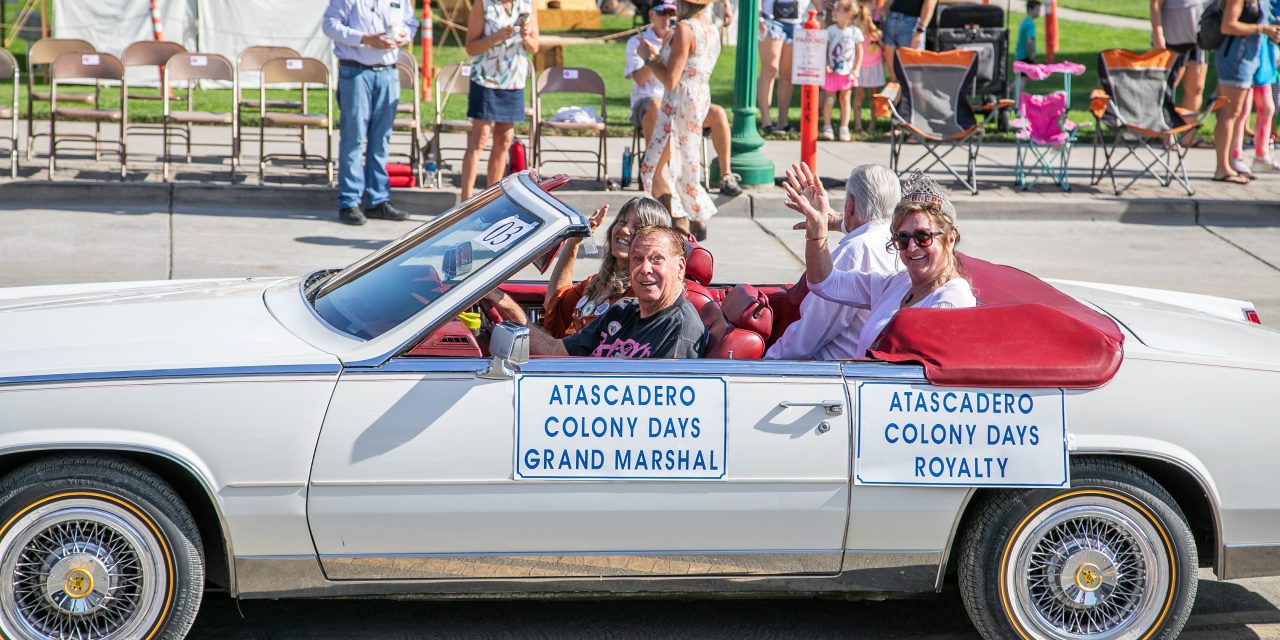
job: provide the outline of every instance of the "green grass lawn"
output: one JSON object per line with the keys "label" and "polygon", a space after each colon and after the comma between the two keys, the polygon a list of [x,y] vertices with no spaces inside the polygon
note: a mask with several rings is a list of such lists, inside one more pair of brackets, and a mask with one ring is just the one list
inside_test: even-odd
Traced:
{"label": "green grass lawn", "polygon": [[[1140,30],[1120,29],[1063,20],[1059,25],[1061,50],[1057,57],[1085,64],[1087,72],[1073,81],[1071,118],[1081,123],[1093,120],[1087,111],[1089,93],[1098,86],[1097,75],[1098,51],[1109,48],[1148,49],[1149,34]],[[606,86],[606,111],[610,136],[629,136],[631,131],[629,120],[629,95],[631,83],[623,77],[625,39],[602,44],[574,45],[565,47],[565,65],[592,68],[602,75]],[[724,48],[712,76],[712,100],[728,109],[733,103],[734,48]],[[229,110],[232,101],[231,90],[210,90],[197,93],[196,108],[217,111]],[[158,122],[162,113],[159,101],[130,101],[130,120],[140,122]],[[589,97],[574,95],[545,95],[543,101],[543,114],[550,114],[560,106],[593,104]],[[440,47],[434,50],[434,64],[440,66],[465,60],[465,52],[457,46]],[[448,104],[444,117],[449,120],[465,118],[466,96],[455,96]],[[113,88],[104,90],[104,104],[111,107],[119,104],[119,91]],[[323,109],[323,92],[311,92],[311,110],[316,113]],[[432,102],[423,102],[424,124],[433,121],[435,107]],[[1047,81],[1030,85],[1029,91],[1044,92],[1055,90],[1055,85]],[[630,18],[607,17],[618,23],[606,25],[613,29],[630,28]],[[8,82],[0,85],[0,101],[6,104],[12,94]],[[798,121],[799,90],[793,94],[792,122]],[[48,118],[48,103],[36,106],[36,118]],[[1040,20],[1038,40],[1043,58],[1044,26]],[[244,120],[247,126],[257,126],[257,114],[248,114]],[[1010,15],[1010,24],[1016,24],[1023,18],[1021,13]],[[137,89],[136,93],[156,94],[156,89]],[[1211,73],[1207,86],[1214,87],[1215,80]],[[284,98],[282,92],[272,91],[270,95]],[[401,99],[411,99],[407,89]]]}
{"label": "green grass lawn", "polygon": [[1059,5],[1065,8],[1095,13],[1099,13],[1146,20],[1149,16],[1149,3],[1145,0],[1059,0]]}

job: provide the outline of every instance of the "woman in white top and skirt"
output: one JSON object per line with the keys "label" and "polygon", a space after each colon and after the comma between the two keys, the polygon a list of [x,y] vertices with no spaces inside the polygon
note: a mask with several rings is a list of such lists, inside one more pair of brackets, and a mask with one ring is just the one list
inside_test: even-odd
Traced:
{"label": "woman in white top and skirt", "polygon": [[827,242],[828,219],[823,209],[815,205],[824,196],[820,182],[804,165],[796,165],[790,170],[783,186],[789,198],[787,206],[805,216],[807,282],[811,292],[827,300],[870,310],[870,314],[859,335],[857,352],[865,354],[894,315],[902,308],[962,308],[976,306],[976,299],[953,250],[960,237],[955,221],[954,209],[931,179],[917,173],[904,188],[903,198],[895,208],[886,250],[896,252],[906,271],[890,274],[834,270]]}

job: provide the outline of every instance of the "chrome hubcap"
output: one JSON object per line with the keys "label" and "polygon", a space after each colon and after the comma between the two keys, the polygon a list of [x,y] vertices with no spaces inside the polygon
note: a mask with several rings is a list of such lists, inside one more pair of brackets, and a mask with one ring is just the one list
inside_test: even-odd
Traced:
{"label": "chrome hubcap", "polygon": [[1160,533],[1143,513],[1121,501],[1094,497],[1071,499],[1047,509],[1026,525],[1011,547],[1012,570],[1008,571],[1006,588],[1012,595],[1014,614],[1021,626],[1039,637],[1099,640],[1138,638],[1156,622],[1169,586],[1169,561],[1160,544]]}
{"label": "chrome hubcap", "polygon": [[167,588],[164,550],[146,523],[130,510],[114,503],[86,498],[59,501],[34,509],[12,525],[0,543],[0,574],[5,580],[0,586],[0,636],[40,640],[71,637],[80,640],[118,640],[142,637],[162,612]]}

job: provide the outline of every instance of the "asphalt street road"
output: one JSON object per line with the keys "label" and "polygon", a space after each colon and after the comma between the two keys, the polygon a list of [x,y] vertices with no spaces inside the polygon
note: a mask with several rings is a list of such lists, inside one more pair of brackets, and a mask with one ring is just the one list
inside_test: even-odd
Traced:
{"label": "asphalt street road", "polygon": [[[323,601],[233,601],[224,594],[209,593],[192,638],[359,638],[382,640],[405,638],[926,638],[954,640],[976,637],[953,587],[941,594],[885,602],[873,600],[534,601],[421,602],[357,600]],[[50,205],[40,208],[0,205],[0,286],[96,281],[300,274],[316,268],[346,265],[417,225],[376,221],[358,229],[337,225],[332,213],[281,208],[259,211],[229,210],[214,206],[177,209],[81,204]],[[962,249],[976,256],[1017,266],[1042,276],[1174,289],[1253,300],[1267,325],[1280,326],[1280,228],[1268,221],[1226,221],[1216,225],[1151,224],[1093,221],[972,220],[962,222]],[[789,229],[796,219],[783,214],[772,217],[716,217],[708,246],[717,256],[716,281],[793,282],[801,271],[803,234]],[[1204,580],[1185,638],[1280,638],[1280,578],[1227,583]],[[595,269],[591,261],[581,260],[578,278]]]}
{"label": "asphalt street road", "polygon": [[[220,593],[208,593],[190,638],[194,640],[305,638],[319,640],[396,640],[440,638],[501,640],[578,639],[591,640],[645,638],[753,640],[757,639],[978,640],[955,587],[951,584],[941,593],[886,600],[875,598],[846,599],[680,600],[497,600],[448,602],[364,600],[236,601]],[[1225,583],[1202,578],[1195,610],[1181,637],[1188,640],[1280,639],[1280,609],[1276,609],[1277,580],[1253,580]]]}

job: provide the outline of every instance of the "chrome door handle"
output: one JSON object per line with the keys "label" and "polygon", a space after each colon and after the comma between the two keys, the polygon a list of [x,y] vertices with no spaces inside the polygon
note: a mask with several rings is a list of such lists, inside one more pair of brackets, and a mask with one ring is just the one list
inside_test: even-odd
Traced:
{"label": "chrome door handle", "polygon": [[779,406],[788,408],[795,407],[822,407],[829,416],[837,416],[842,414],[844,409],[842,401],[802,402],[782,401]]}

